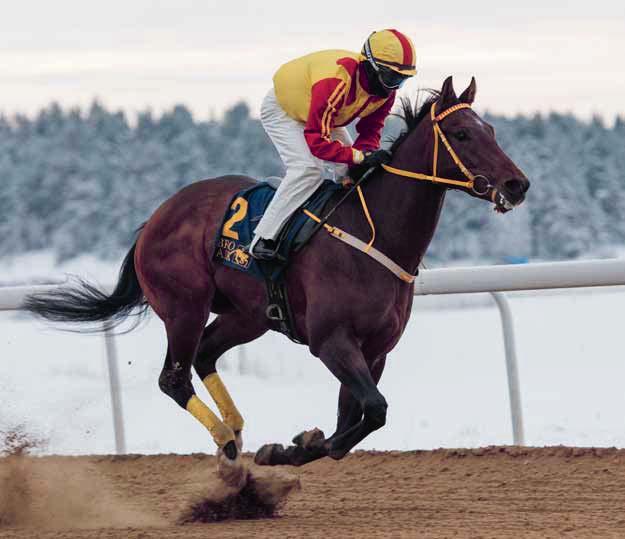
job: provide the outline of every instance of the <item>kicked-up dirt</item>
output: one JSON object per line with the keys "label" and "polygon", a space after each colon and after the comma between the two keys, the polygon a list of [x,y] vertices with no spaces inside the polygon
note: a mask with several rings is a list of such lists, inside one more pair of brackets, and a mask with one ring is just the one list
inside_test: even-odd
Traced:
{"label": "kicked-up dirt", "polygon": [[[52,539],[91,538],[254,538],[417,537],[422,538],[471,537],[496,538],[625,537],[625,450],[608,449],[491,447],[482,449],[403,452],[357,452],[338,462],[327,459],[299,468],[262,469],[300,479],[301,489],[294,491],[274,517],[251,520],[229,520],[209,523],[189,522],[190,511],[210,488],[215,476],[216,458],[202,454],[194,455],[55,457],[31,457],[21,454],[0,458],[0,537],[25,539],[35,537]],[[255,468],[248,454],[245,458],[253,474]]]}

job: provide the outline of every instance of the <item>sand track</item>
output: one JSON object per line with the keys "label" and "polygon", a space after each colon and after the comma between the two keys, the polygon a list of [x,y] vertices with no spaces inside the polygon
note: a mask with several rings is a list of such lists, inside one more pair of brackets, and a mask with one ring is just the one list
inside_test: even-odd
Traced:
{"label": "sand track", "polygon": [[[215,457],[203,455],[128,456],[23,458],[20,462],[0,458],[0,507],[17,496],[26,505],[20,525],[0,525],[0,537],[17,538],[149,538],[320,537],[437,537],[625,537],[625,450],[560,448],[499,448],[405,452],[357,452],[338,463],[328,459],[290,471],[301,478],[302,490],[292,495],[279,519],[179,526],[174,523],[193,497],[201,494],[216,464]],[[17,487],[23,479],[28,485],[27,492]],[[48,522],[57,529],[41,529]]]}

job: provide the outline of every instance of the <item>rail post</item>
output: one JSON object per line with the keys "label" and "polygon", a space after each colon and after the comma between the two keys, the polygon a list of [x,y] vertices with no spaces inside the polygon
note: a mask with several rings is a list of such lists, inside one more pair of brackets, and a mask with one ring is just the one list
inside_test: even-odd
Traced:
{"label": "rail post", "polygon": [[114,335],[109,326],[105,324],[104,329],[104,335],[106,351],[107,367],[109,382],[111,404],[112,412],[116,454],[126,454],[126,447],[123,414],[119,379],[119,375],[117,353]]}
{"label": "rail post", "polygon": [[514,445],[525,445],[522,410],[520,384],[518,371],[514,330],[512,316],[509,304],[505,294],[501,292],[491,292],[491,295],[495,301],[500,313],[504,343],[508,388],[512,428],[513,432],[513,441]]}

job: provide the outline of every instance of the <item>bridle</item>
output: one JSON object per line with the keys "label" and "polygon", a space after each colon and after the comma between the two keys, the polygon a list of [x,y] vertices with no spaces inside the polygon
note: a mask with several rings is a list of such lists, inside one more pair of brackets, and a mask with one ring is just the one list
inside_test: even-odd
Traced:
{"label": "bridle", "polygon": [[[463,163],[452,147],[440,126],[440,122],[445,118],[458,110],[467,109],[471,109],[470,105],[466,103],[461,103],[450,107],[436,115],[436,108],[437,102],[434,102],[431,107],[431,118],[434,136],[434,145],[432,171],[431,175],[400,169],[387,165],[382,165],[382,168],[388,172],[396,175],[413,179],[429,181],[434,183],[451,185],[464,188],[474,193],[479,196],[484,196],[488,194],[490,190],[494,188],[486,177],[482,175],[474,175]],[[439,140],[440,139],[455,163],[467,179],[466,181],[444,178],[437,175]],[[483,180],[483,187],[479,185],[482,182],[478,180]]]}
{"label": "bridle", "polygon": [[[411,284],[415,281],[416,275],[412,274],[401,267],[388,257],[373,246],[376,237],[374,223],[366,203],[360,184],[377,169],[371,167],[353,186],[349,192],[322,219],[303,207],[302,212],[316,222],[318,229],[322,227],[333,237],[368,255],[384,266],[404,282]],[[436,101],[431,106],[431,117],[434,134],[434,146],[432,171],[431,175],[400,169],[387,165],[382,165],[383,169],[390,173],[412,179],[429,181],[434,183],[455,186],[467,189],[479,196],[486,196],[492,189],[492,198],[498,208],[511,209],[512,206],[484,175],[474,175],[463,163],[451,146],[439,124],[445,118],[456,111],[471,108],[470,104],[462,103],[455,105],[436,115]],[[327,220],[334,211],[353,190],[357,191],[366,218],[370,226],[372,235],[369,242],[367,243],[339,228],[328,224]],[[444,178],[437,175],[439,140],[440,139],[455,163],[467,179],[466,181]],[[484,189],[478,186],[478,179],[484,180]]]}

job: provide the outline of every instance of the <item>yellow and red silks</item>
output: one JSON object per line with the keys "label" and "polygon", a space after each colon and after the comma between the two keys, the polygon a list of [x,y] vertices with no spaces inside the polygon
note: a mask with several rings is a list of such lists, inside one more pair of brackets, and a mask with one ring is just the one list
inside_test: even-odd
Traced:
{"label": "yellow and red silks", "polygon": [[[378,97],[369,93],[368,82],[361,62],[364,58],[361,54],[343,50],[329,50],[313,53],[284,64],[274,76],[274,85],[277,101],[290,117],[305,124],[304,134],[312,155],[323,160],[354,165],[354,150],[366,151],[379,148],[381,131],[395,99],[395,91],[385,98]],[[349,124],[356,118],[360,119],[356,125],[358,136],[352,148],[338,141],[332,141],[331,129]]]}

